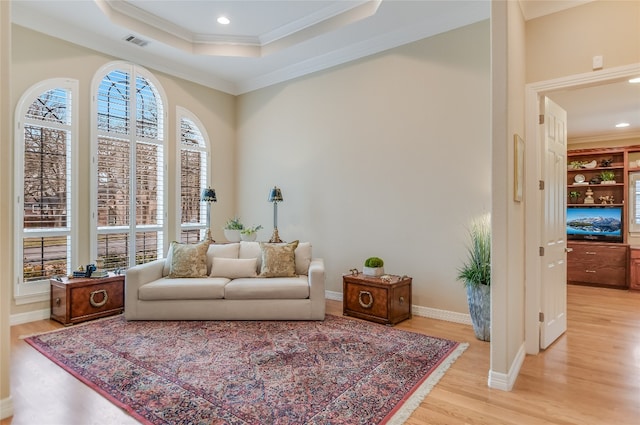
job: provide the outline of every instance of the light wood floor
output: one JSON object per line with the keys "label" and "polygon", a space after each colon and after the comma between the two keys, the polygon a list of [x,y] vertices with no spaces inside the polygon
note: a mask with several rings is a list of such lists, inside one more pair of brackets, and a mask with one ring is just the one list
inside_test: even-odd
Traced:
{"label": "light wood floor", "polygon": [[[573,424],[578,425],[601,424],[640,425],[640,293],[610,289],[568,286],[568,331],[548,350],[537,356],[527,356],[512,392],[488,389],[489,344],[476,340],[469,326],[417,317],[396,326],[400,328],[470,343],[469,347],[450,369],[405,424],[412,425],[435,424],[515,424]],[[1,425],[136,424],[135,420],[55,365],[17,337],[60,327],[56,322],[46,320],[12,327],[12,394],[15,412],[14,417],[1,421]],[[327,301],[327,312],[340,315],[343,307],[339,302]]]}

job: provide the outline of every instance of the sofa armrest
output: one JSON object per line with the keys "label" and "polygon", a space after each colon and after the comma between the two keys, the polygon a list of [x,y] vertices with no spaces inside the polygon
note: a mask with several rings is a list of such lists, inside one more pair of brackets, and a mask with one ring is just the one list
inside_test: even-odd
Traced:
{"label": "sofa armrest", "polygon": [[308,277],[310,289],[310,299],[313,303],[312,312],[312,319],[324,319],[326,306],[325,295],[325,271],[324,260],[321,258],[312,258],[308,271]]}
{"label": "sofa armrest", "polygon": [[163,277],[163,272],[165,261],[165,259],[159,259],[151,262],[134,266],[127,270],[125,276],[125,318],[135,317],[138,298],[138,289],[145,284],[159,279]]}

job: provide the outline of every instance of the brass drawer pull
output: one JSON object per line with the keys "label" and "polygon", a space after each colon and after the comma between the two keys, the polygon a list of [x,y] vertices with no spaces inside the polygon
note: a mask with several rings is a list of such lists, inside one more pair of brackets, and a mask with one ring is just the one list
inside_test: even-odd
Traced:
{"label": "brass drawer pull", "polygon": [[594,270],[585,270],[586,273],[598,273]]}
{"label": "brass drawer pull", "polygon": [[[359,303],[362,308],[371,308],[373,304],[374,300],[373,297],[371,293],[367,291],[360,291],[359,294],[358,299]],[[366,304],[363,300],[363,295],[365,295],[369,297],[369,302],[367,303]]]}
{"label": "brass drawer pull", "polygon": [[[108,295],[106,290],[105,289],[101,289],[101,290],[94,291],[90,293],[90,303],[92,307],[98,308],[103,306],[107,303],[108,299]],[[104,294],[103,295],[103,300],[99,302],[94,301],[94,296],[100,293]]]}
{"label": "brass drawer pull", "polygon": [[585,250],[585,254],[588,255],[594,255],[598,254],[596,252],[586,251]]}
{"label": "brass drawer pull", "polygon": [[399,299],[400,304],[404,304],[404,297],[401,296]]}

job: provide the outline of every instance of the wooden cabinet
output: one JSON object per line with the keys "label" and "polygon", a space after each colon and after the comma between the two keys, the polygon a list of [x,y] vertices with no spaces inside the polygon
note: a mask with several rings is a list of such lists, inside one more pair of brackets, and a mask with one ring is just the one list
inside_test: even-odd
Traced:
{"label": "wooden cabinet", "polygon": [[618,288],[628,288],[628,280],[629,246],[625,244],[587,242],[568,242],[569,251],[567,255],[567,281],[570,283],[604,286]]}
{"label": "wooden cabinet", "polygon": [[389,276],[389,281],[379,277],[366,276],[361,274],[343,276],[343,314],[388,325],[393,325],[411,317],[411,307],[412,301],[411,290],[412,278],[405,276]]}
{"label": "wooden cabinet", "polygon": [[72,279],[64,278],[60,280],[50,279],[51,291],[51,319],[67,325],[121,313],[124,311],[124,275],[111,275],[105,278],[76,278]]}
{"label": "wooden cabinet", "polygon": [[636,290],[640,290],[640,247],[638,248],[632,247],[630,251],[630,268],[629,285],[629,289]]}

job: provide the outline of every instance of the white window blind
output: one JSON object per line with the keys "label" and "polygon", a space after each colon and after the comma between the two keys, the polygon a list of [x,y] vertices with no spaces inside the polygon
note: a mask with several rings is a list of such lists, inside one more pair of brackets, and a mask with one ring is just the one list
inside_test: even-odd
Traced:
{"label": "white window blind", "polygon": [[629,224],[629,231],[635,233],[640,231],[640,173],[631,173],[629,176],[629,204],[628,208]]}
{"label": "white window blind", "polygon": [[16,168],[15,183],[17,198],[15,213],[16,233],[16,273],[18,277],[14,293],[19,304],[22,297],[47,295],[50,277],[69,274],[72,267],[74,246],[77,242],[72,237],[73,204],[74,200],[72,170],[75,155],[73,148],[75,125],[73,121],[76,109],[74,98],[78,83],[72,80],[54,79],[39,83],[23,94],[16,110]]}
{"label": "white window blind", "polygon": [[[97,256],[104,261],[106,269],[126,268],[136,264],[145,263],[162,257],[164,238],[164,127],[162,101],[153,83],[133,66],[111,70],[103,77],[97,90],[96,112],[97,116],[96,164],[97,184]],[[131,123],[135,123],[135,132],[131,127]]]}
{"label": "white window blind", "polygon": [[201,240],[204,236],[206,225],[206,203],[201,200],[202,190],[207,187],[207,145],[202,132],[193,119],[182,116],[180,120],[180,147],[180,169],[181,225],[181,242],[190,243]]}

